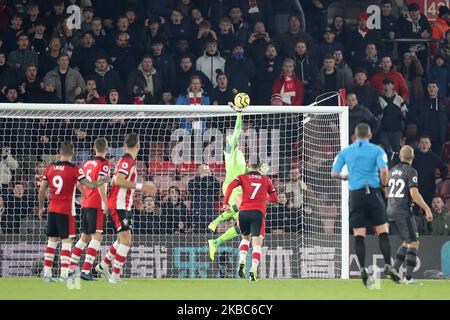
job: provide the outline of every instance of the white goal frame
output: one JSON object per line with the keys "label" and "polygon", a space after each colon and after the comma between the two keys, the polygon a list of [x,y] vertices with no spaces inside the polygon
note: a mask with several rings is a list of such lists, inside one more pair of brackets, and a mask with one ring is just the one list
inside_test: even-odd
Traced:
{"label": "white goal frame", "polygon": [[[100,105],[92,104],[50,104],[28,103],[12,104],[0,103],[0,112],[8,112],[7,118],[31,118],[25,111],[41,111],[44,113],[53,111],[58,112],[67,111],[68,115],[74,112],[95,112],[95,118],[107,118],[109,115],[120,112],[131,112],[133,118],[147,118],[146,113],[155,113],[162,112],[166,114],[175,113],[178,115],[183,114],[190,115],[194,114],[223,115],[227,114],[231,115],[236,113],[229,106],[203,105],[199,106],[177,105],[110,105],[104,104]],[[340,137],[341,149],[345,148],[348,144],[349,138],[349,111],[347,106],[250,106],[242,110],[244,114],[278,114],[282,113],[293,114],[305,114],[309,113],[320,114],[338,114],[340,125]],[[348,186],[346,181],[342,181],[341,211],[341,269],[341,279],[349,279],[349,209],[348,205],[349,193]]]}

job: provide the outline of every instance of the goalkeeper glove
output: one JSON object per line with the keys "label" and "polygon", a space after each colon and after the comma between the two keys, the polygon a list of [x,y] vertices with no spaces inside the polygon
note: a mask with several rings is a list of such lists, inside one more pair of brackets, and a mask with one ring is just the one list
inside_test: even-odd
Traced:
{"label": "goalkeeper glove", "polygon": [[238,113],[242,113],[242,110],[236,107],[233,102],[228,102],[228,106],[232,109]]}

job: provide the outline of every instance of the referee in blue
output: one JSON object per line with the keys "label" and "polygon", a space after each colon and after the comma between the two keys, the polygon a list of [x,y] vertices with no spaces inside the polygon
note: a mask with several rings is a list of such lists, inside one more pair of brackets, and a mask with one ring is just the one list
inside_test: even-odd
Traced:
{"label": "referee in blue", "polygon": [[[400,278],[396,271],[391,265],[391,252],[386,215],[386,206],[382,196],[381,186],[386,188],[388,180],[388,173],[387,156],[381,147],[369,142],[372,137],[370,127],[365,123],[359,123],[355,129],[356,141],[338,154],[335,160],[331,173],[332,177],[344,180],[349,180],[349,187],[350,191],[349,200],[349,223],[354,233],[354,241],[355,251],[359,261],[362,280],[365,286],[370,287],[369,275],[365,266],[365,246],[366,226],[375,226],[379,239],[379,246],[384,258],[385,265],[384,270],[385,275],[396,283],[400,283]],[[348,176],[340,172],[346,164],[349,171]]]}

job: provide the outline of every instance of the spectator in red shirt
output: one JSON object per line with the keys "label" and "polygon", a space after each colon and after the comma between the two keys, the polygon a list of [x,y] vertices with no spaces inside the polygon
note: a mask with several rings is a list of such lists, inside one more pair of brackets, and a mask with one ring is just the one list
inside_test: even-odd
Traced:
{"label": "spectator in red shirt", "polygon": [[395,91],[402,97],[404,101],[408,101],[409,97],[409,92],[407,84],[402,74],[400,73],[392,67],[392,60],[390,56],[386,55],[382,57],[380,65],[380,70],[374,75],[370,81],[370,85],[376,90],[378,94],[382,93],[384,89],[383,84],[383,80],[387,78],[392,79],[394,86]]}
{"label": "spectator in red shirt", "polygon": [[296,77],[294,73],[295,63],[292,58],[287,58],[283,60],[282,71],[281,77],[275,80],[272,90],[272,94],[280,94],[283,100],[286,105],[302,105],[304,100],[303,86],[300,80]]}

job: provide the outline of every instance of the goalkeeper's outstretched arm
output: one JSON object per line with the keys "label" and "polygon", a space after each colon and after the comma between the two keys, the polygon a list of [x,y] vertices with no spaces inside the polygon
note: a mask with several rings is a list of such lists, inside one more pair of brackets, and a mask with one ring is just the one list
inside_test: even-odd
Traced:
{"label": "goalkeeper's outstretched arm", "polygon": [[227,143],[225,150],[225,152],[229,153],[237,147],[239,137],[242,131],[242,125],[243,121],[242,114],[241,112],[237,112],[234,130],[233,134]]}

